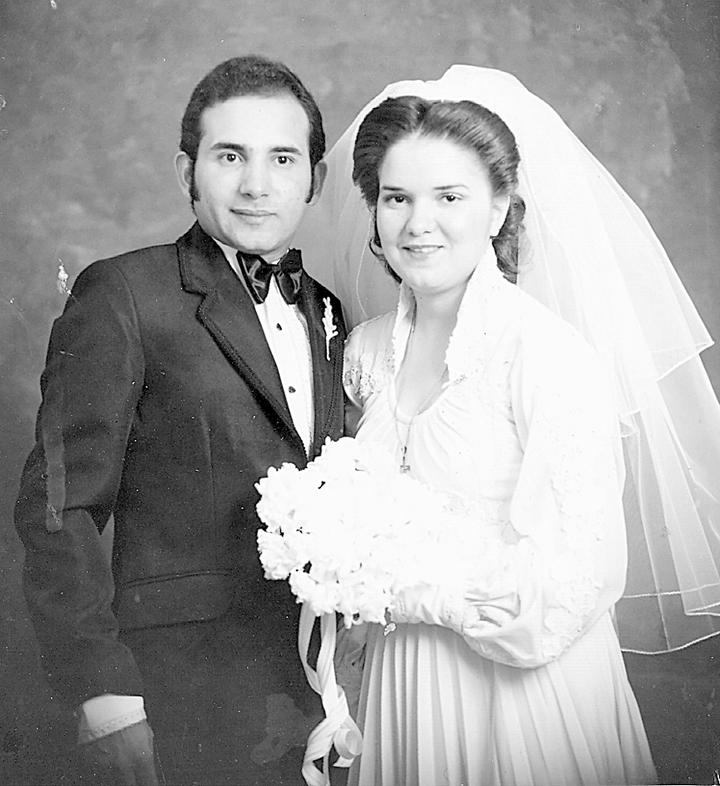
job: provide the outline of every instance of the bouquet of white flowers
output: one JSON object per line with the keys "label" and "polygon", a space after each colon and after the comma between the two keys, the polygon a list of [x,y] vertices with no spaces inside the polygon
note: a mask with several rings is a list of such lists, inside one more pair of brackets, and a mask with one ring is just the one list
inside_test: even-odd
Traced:
{"label": "bouquet of white flowers", "polygon": [[[488,559],[488,545],[462,505],[399,470],[392,456],[380,447],[345,437],[336,442],[327,441],[320,456],[301,470],[289,463],[273,469],[256,484],[261,497],[256,510],[266,529],[258,530],[258,548],[267,579],[287,580],[301,604],[300,656],[311,686],[321,695],[327,718],[310,734],[303,773],[308,785],[321,786],[328,783],[327,755],[333,743],[341,754],[337,766],[348,766],[361,747],[361,736],[350,716],[342,689],[337,686],[332,661],[335,644],[335,611],[343,616],[345,627],[366,622],[387,623],[386,634],[394,628],[391,620],[395,596],[404,589],[427,583],[450,588],[457,585],[480,555]],[[314,618],[321,616],[322,647],[316,671],[307,664],[307,654]],[[324,757],[324,771],[321,775],[313,761]]]}
{"label": "bouquet of white flowers", "polygon": [[289,463],[272,469],[256,485],[261,497],[256,510],[266,529],[258,530],[258,547],[266,579],[287,579],[294,594],[318,616],[335,612],[342,613],[346,627],[363,622],[384,623],[392,612],[394,595],[401,589],[424,583],[445,584],[458,575],[458,559],[468,551],[458,542],[467,540],[466,516],[458,509],[457,502],[399,471],[391,455],[377,446],[346,437],[336,442],[327,441],[320,456],[301,470]]}

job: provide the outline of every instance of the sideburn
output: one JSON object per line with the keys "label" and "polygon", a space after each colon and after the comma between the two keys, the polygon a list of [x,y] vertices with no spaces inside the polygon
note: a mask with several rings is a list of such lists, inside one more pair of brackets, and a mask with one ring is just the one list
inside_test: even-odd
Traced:
{"label": "sideburn", "polygon": [[[195,174],[195,161],[193,161],[192,165],[189,188],[190,203],[192,208],[195,202],[199,200],[200,196],[197,188]],[[311,182],[308,193],[305,200],[306,204],[310,203],[313,197],[315,189],[315,172],[313,167],[311,174]]]}

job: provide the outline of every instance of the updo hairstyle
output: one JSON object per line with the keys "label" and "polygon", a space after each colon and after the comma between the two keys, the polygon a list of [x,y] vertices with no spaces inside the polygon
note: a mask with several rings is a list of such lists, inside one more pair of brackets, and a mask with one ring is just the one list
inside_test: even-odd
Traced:
{"label": "updo hairstyle", "polygon": [[[392,146],[403,139],[415,135],[449,140],[475,153],[488,174],[494,196],[509,196],[509,207],[506,219],[498,234],[492,240],[500,269],[508,280],[514,283],[517,277],[519,235],[525,210],[524,200],[517,193],[517,171],[520,158],[514,136],[499,116],[482,106],[470,101],[431,101],[414,95],[387,99],[369,112],[359,127],[353,152],[353,182],[359,187],[368,206],[375,215],[379,191],[379,171],[385,156]],[[370,248],[397,281],[398,277],[389,267],[381,250],[376,221]]]}

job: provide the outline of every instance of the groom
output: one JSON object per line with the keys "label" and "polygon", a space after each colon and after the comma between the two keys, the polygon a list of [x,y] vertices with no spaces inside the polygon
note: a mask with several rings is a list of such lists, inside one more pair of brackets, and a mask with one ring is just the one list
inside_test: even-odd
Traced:
{"label": "groom", "polygon": [[[324,131],[316,103],[297,77],[283,65],[251,55],[221,63],[196,86],[183,117],[177,173],[198,221],[173,244],[154,246],[92,264],[79,275],[51,335],[34,448],[26,464],[16,507],[16,524],[26,549],[24,587],[49,681],[78,711],[80,757],[90,783],[152,784],[296,784],[299,779],[302,745],[320,710],[300,668],[295,645],[297,608],[285,584],[264,580],[257,555],[256,481],[272,466],[287,462],[302,466],[319,451],[326,437],[340,437],[343,417],[341,374],[344,331],[339,302],[302,270],[299,252],[287,249],[307,207],[317,199],[324,179]],[[99,534],[114,517],[112,567],[104,557]],[[337,335],[322,322],[332,318]]]}

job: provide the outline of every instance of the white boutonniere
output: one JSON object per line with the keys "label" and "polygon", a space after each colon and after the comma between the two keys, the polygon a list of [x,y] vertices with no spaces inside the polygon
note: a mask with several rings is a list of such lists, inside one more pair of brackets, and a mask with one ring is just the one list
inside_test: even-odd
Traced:
{"label": "white boutonniere", "polygon": [[330,361],[330,342],[332,338],[338,335],[337,327],[334,322],[334,318],[331,301],[329,297],[325,297],[323,300],[324,306],[324,312],[322,321],[325,333],[326,355],[326,360]]}

